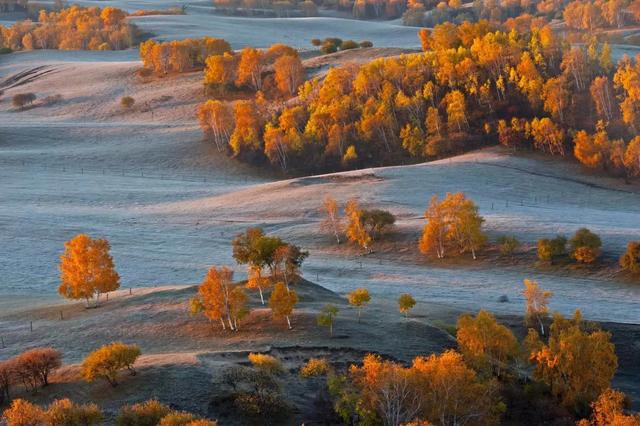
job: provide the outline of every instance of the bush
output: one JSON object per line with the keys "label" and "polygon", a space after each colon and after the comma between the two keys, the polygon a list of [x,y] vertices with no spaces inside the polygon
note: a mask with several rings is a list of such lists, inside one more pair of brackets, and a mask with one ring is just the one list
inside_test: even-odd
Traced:
{"label": "bush", "polygon": [[161,420],[172,412],[170,408],[156,400],[149,400],[147,401],[122,407],[116,419],[116,426],[157,426]]}
{"label": "bush", "polygon": [[630,272],[634,274],[640,274],[640,241],[628,241],[626,252],[620,257],[619,263],[621,267]]}
{"label": "bush", "polygon": [[310,358],[305,365],[302,366],[299,372],[299,375],[304,378],[327,375],[331,369],[329,362],[324,358]]}
{"label": "bush", "polygon": [[150,77],[152,74],[153,72],[154,71],[148,68],[142,68],[138,70],[138,76],[145,78]]}
{"label": "bush", "polygon": [[369,48],[373,47],[373,43],[371,41],[367,40],[364,40],[359,43],[359,44],[361,48]]}
{"label": "bush", "polygon": [[571,256],[577,261],[581,263],[593,263],[600,253],[600,248],[602,244],[600,237],[589,230],[585,228],[580,228],[574,235],[569,242],[571,249]]}
{"label": "bush", "polygon": [[362,210],[361,220],[363,224],[369,231],[372,237],[375,239],[382,235],[386,229],[392,226],[395,222],[395,216],[388,211],[379,209]]}
{"label": "bush", "polygon": [[7,425],[8,426],[40,426],[46,424],[46,416],[44,411],[40,407],[22,399],[17,399],[12,402],[9,408],[3,412],[3,418]]}
{"label": "bush", "polygon": [[92,403],[86,404],[74,404],[70,399],[57,400],[50,404],[46,413],[48,424],[58,426],[88,426],[103,424],[103,414],[97,405]]}
{"label": "bush", "polygon": [[338,48],[337,45],[334,44],[330,42],[323,42],[323,43],[320,49],[322,53],[327,54],[333,53],[337,52]]}
{"label": "bush", "polygon": [[61,365],[61,354],[53,348],[37,348],[22,353],[15,358],[13,369],[16,375],[25,385],[29,389],[34,390],[41,386],[47,386],[49,374]]}
{"label": "bush", "polygon": [[496,241],[498,245],[501,254],[505,256],[511,255],[520,247],[520,243],[515,237],[511,236],[501,236]]}
{"label": "bush", "polygon": [[197,419],[195,415],[187,412],[172,412],[162,418],[158,425],[159,426],[182,426],[190,424]]}
{"label": "bush", "polygon": [[0,50],[0,54],[9,54],[13,52],[13,50],[11,48],[7,47],[1,47]]}
{"label": "bush", "polygon": [[13,359],[8,360],[0,362],[0,407],[6,402],[10,401],[10,387],[14,384],[15,380],[15,363]]}
{"label": "bush", "polygon": [[12,101],[13,106],[17,108],[23,109],[25,106],[30,105],[36,100],[36,95],[33,93],[21,93],[13,96]]}
{"label": "bush", "polygon": [[564,254],[565,254],[567,239],[563,236],[558,236],[553,239],[542,239],[538,240],[537,250],[538,258],[542,261],[546,261],[551,262],[555,258]]}
{"label": "bush", "polygon": [[314,46],[319,47],[323,44],[322,40],[315,38],[311,40],[311,44]]}
{"label": "bush", "polygon": [[89,354],[82,364],[82,375],[84,379],[90,382],[98,378],[103,378],[110,384],[115,387],[117,384],[116,378],[119,371],[123,369],[127,368],[132,376],[136,374],[133,365],[141,353],[138,345],[127,345],[120,342],[116,342],[104,346]]}
{"label": "bush", "polygon": [[359,43],[356,42],[352,40],[346,40],[342,42],[340,46],[340,50],[344,50],[355,49],[360,47]]}
{"label": "bush", "polygon": [[276,358],[270,355],[266,354],[255,353],[251,353],[247,356],[249,360],[254,367],[265,372],[269,374],[280,374],[284,372],[283,366],[280,361]]}
{"label": "bush", "polygon": [[129,96],[125,96],[121,98],[120,103],[123,108],[130,109],[135,103],[135,99]]}
{"label": "bush", "polygon": [[288,414],[289,408],[282,398],[280,391],[280,385],[274,376],[262,370],[243,367],[234,367],[225,371],[223,375],[223,383],[233,388],[233,394],[234,404],[242,414],[248,417],[256,418],[261,417],[268,417],[272,422],[277,423],[276,418],[280,419]]}

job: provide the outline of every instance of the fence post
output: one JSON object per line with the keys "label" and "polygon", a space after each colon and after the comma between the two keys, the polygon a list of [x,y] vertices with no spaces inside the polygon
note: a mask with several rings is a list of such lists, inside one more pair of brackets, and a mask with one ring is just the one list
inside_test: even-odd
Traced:
{"label": "fence post", "polygon": [[30,331],[33,332],[33,323],[34,322],[30,321]]}
{"label": "fence post", "polygon": [[5,345],[3,337],[0,336],[0,338],[1,348],[4,349],[5,347]]}

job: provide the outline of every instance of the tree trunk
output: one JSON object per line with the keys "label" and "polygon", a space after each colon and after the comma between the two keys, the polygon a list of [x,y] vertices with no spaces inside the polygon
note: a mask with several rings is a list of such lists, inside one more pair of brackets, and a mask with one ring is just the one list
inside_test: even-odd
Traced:
{"label": "tree trunk", "polygon": [[286,318],[288,325],[288,329],[291,330],[292,328],[289,316],[287,314]]}
{"label": "tree trunk", "polygon": [[262,288],[259,286],[258,286],[260,297],[262,305],[266,304],[265,303],[263,295]]}

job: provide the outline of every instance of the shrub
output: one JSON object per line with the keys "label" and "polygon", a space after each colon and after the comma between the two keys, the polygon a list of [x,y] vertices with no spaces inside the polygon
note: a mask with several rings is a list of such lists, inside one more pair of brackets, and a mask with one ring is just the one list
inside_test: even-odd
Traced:
{"label": "shrub", "polygon": [[359,43],[359,44],[361,48],[369,48],[373,47],[373,43],[371,41],[367,40],[364,40]]}
{"label": "shrub", "polygon": [[319,47],[323,44],[322,40],[315,38],[311,40],[311,44],[314,46]]}
{"label": "shrub", "polygon": [[233,389],[234,406],[245,416],[254,418],[263,417],[269,417],[271,421],[277,424],[276,418],[281,418],[288,414],[289,408],[282,398],[280,391],[280,386],[273,375],[262,370],[243,367],[234,367],[225,371],[223,375],[223,382]]}
{"label": "shrub", "polygon": [[156,400],[149,400],[147,401],[131,405],[126,405],[122,407],[116,419],[116,426],[156,426],[165,416],[169,415],[172,411],[169,407]]}
{"label": "shrub", "polygon": [[21,93],[13,96],[12,101],[13,106],[17,108],[23,109],[24,107],[33,103],[36,99],[36,95],[33,93]]}
{"label": "shrub", "polygon": [[13,50],[11,48],[7,47],[1,47],[0,50],[0,54],[9,54],[13,52]]}
{"label": "shrub", "polygon": [[395,222],[395,216],[389,211],[377,209],[362,210],[361,220],[363,224],[369,231],[373,238],[375,239],[384,233],[385,230],[392,226]]}
{"label": "shrub", "polygon": [[511,236],[501,236],[496,241],[498,245],[501,254],[505,256],[511,255],[520,247],[520,243],[515,237]]}
{"label": "shrub", "polygon": [[408,312],[416,305],[416,301],[409,293],[404,293],[399,296],[398,303],[399,308],[400,312],[404,314],[406,319],[408,317]]}
{"label": "shrub", "polygon": [[344,50],[355,49],[360,47],[359,43],[356,42],[352,40],[344,40],[340,45],[340,50]]}
{"label": "shrub", "polygon": [[255,353],[251,353],[247,356],[249,360],[254,367],[265,372],[269,374],[280,374],[284,372],[283,366],[280,361],[276,358],[270,355],[266,354]]}
{"label": "shrub", "polygon": [[44,411],[40,407],[22,399],[17,399],[12,402],[9,408],[3,412],[3,418],[7,425],[8,426],[40,426],[46,424],[46,416]]}
{"label": "shrub", "polygon": [[337,45],[334,44],[330,42],[324,41],[320,49],[322,53],[327,54],[333,53],[337,52],[338,48]]}
{"label": "shrub", "polygon": [[571,250],[571,256],[577,261],[583,263],[593,263],[600,253],[600,248],[602,244],[600,237],[589,230],[585,228],[581,228],[574,234],[569,243]]}
{"label": "shrub", "polygon": [[145,78],[150,77],[152,74],[153,72],[154,71],[148,68],[142,68],[138,70],[138,76]]}
{"label": "shrub", "polygon": [[136,345],[127,345],[120,342],[116,342],[104,346],[89,354],[82,364],[82,375],[84,379],[90,382],[98,378],[103,378],[113,386],[117,385],[116,377],[117,378],[118,371],[127,368],[132,376],[136,374],[133,365],[140,354],[140,348]]}
{"label": "shrub", "polygon": [[44,386],[48,385],[48,379],[50,372],[61,366],[61,354],[53,348],[37,348],[22,353],[15,358],[14,365],[14,371],[27,388],[34,390],[39,386]]}
{"label": "shrub", "polygon": [[123,108],[130,109],[135,103],[135,99],[129,96],[125,96],[121,98],[120,103]]}
{"label": "shrub", "polygon": [[305,365],[300,368],[299,375],[304,378],[319,376],[327,375],[331,368],[329,362],[324,358],[310,358]]}
{"label": "shrub", "polygon": [[182,426],[189,425],[198,418],[194,415],[187,412],[172,412],[162,418],[158,425],[159,426]]}
{"label": "shrub", "polygon": [[630,272],[634,274],[640,274],[640,241],[631,241],[628,242],[626,251],[620,258],[619,262],[621,267]]}
{"label": "shrub", "polygon": [[48,424],[58,426],[89,426],[102,424],[103,420],[103,414],[97,405],[92,403],[86,404],[74,404],[70,399],[57,400],[50,404],[46,413]]}
{"label": "shrub", "polygon": [[542,261],[552,261],[554,258],[565,254],[567,239],[563,236],[558,236],[553,239],[542,239],[538,240],[537,250],[538,258]]}

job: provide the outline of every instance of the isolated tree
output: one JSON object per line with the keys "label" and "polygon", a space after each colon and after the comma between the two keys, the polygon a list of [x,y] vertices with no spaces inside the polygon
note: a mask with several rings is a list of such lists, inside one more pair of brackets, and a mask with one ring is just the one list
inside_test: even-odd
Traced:
{"label": "isolated tree", "polygon": [[117,375],[120,370],[126,369],[134,376],[136,372],[133,366],[141,352],[137,345],[129,345],[119,342],[115,342],[110,344],[103,346],[88,355],[82,363],[81,372],[82,376],[86,381],[91,382],[98,378],[104,379],[113,387],[117,386]]}
{"label": "isolated tree", "polygon": [[416,305],[416,301],[409,293],[404,293],[399,296],[398,303],[400,312],[404,314],[406,319],[408,318],[408,314],[411,309]]}
{"label": "isolated tree", "polygon": [[347,298],[350,305],[356,307],[358,314],[358,321],[360,323],[361,311],[370,301],[370,296],[369,291],[365,288],[357,288],[348,294]]}
{"label": "isolated tree", "polygon": [[[534,377],[550,386],[551,392],[561,400],[565,406],[577,410],[583,409],[609,387],[617,367],[617,359],[614,346],[611,342],[611,334],[601,330],[588,331],[583,323],[581,313],[577,311],[572,320],[567,320],[559,314],[554,315],[554,320],[551,326],[548,343],[539,343],[531,345],[532,349],[530,359],[536,366]],[[531,341],[535,341],[537,333],[530,329],[533,338],[527,337]]]}
{"label": "isolated tree", "polygon": [[40,426],[46,424],[46,414],[40,407],[22,399],[14,399],[11,404],[10,407],[4,410],[2,418],[6,421],[7,426]]}
{"label": "isolated tree", "polygon": [[61,399],[53,401],[47,408],[46,416],[49,425],[64,426],[88,426],[99,425],[103,423],[104,417],[99,407],[95,403],[77,404],[68,399]]}
{"label": "isolated tree", "polygon": [[280,282],[275,284],[269,300],[269,306],[272,312],[274,319],[286,318],[288,327],[290,329],[292,328],[290,320],[290,316],[294,308],[298,301],[298,297],[295,291],[287,289],[284,283]]}
{"label": "isolated tree", "polygon": [[498,323],[492,314],[481,309],[475,318],[468,314],[461,315],[458,320],[456,337],[459,348],[466,361],[478,371],[491,371],[499,375],[519,353],[519,346],[516,338],[508,328]]}
{"label": "isolated tree", "polygon": [[80,234],[65,243],[65,252],[60,258],[60,279],[59,294],[70,299],[85,299],[89,307],[89,300],[96,296],[96,304],[98,303],[100,294],[113,291],[119,288],[119,275],[116,273],[113,260],[109,252],[111,247],[106,239],[93,239],[85,234]]}
{"label": "isolated tree", "polygon": [[355,199],[350,199],[345,206],[345,214],[348,222],[346,228],[346,237],[352,242],[356,243],[364,249],[367,253],[371,253],[370,245],[372,241],[372,237],[365,226],[363,220],[363,211]]}
{"label": "isolated tree", "polygon": [[231,314],[230,303],[230,293],[232,288],[233,278],[233,270],[227,267],[217,268],[212,266],[208,271],[202,283],[198,288],[198,295],[191,301],[192,313],[202,312],[211,321],[220,321],[223,330],[226,330],[225,319],[227,320],[230,329],[234,330]]}
{"label": "isolated tree", "polygon": [[545,335],[545,330],[543,320],[548,317],[548,300],[554,293],[541,289],[536,281],[525,279],[523,294],[526,300],[525,321],[530,327],[534,321],[538,323],[541,335]]}
{"label": "isolated tree", "polygon": [[145,426],[158,425],[162,418],[163,418],[172,412],[171,408],[159,402],[158,400],[153,399],[130,405],[126,405],[121,408],[116,419],[116,426]]}
{"label": "isolated tree", "polygon": [[317,324],[324,327],[328,327],[330,332],[330,336],[333,336],[333,326],[334,322],[339,310],[335,305],[331,304],[327,304],[321,310],[317,317]]}
{"label": "isolated tree", "polygon": [[593,263],[600,253],[600,249],[602,244],[600,238],[589,230],[585,228],[580,228],[569,241],[572,257],[579,262],[584,263]]}
{"label": "isolated tree", "polygon": [[341,219],[337,201],[330,195],[326,195],[321,210],[324,216],[324,217],[321,223],[321,229],[331,232],[335,237],[337,244],[340,244],[340,235],[343,229],[342,218]]}
{"label": "isolated tree", "polygon": [[631,273],[636,274],[640,274],[640,241],[630,241],[627,245],[626,251],[620,258],[619,262],[620,266]]}

